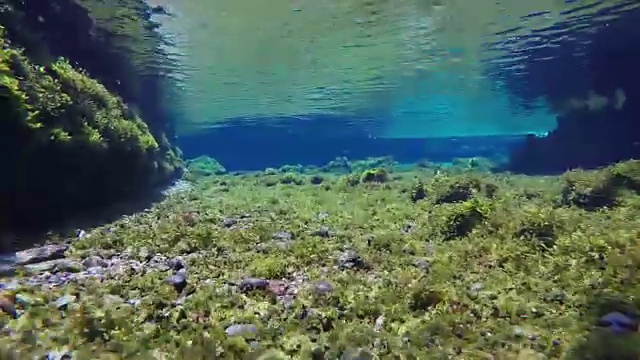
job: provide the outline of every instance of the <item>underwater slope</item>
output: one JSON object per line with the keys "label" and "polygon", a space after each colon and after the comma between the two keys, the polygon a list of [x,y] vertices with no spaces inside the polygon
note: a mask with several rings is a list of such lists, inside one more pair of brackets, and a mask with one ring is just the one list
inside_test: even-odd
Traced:
{"label": "underwater slope", "polygon": [[[1,125],[0,142],[3,148],[0,157],[4,175],[0,181],[0,205],[4,211],[0,225],[0,230],[24,230],[35,231],[67,221],[74,216],[105,207],[118,201],[131,199],[149,193],[155,186],[165,184],[180,173],[181,163],[179,152],[169,143],[170,131],[161,107],[145,106],[151,103],[141,95],[152,97],[161,94],[160,84],[148,80],[157,76],[158,68],[150,67],[140,61],[151,61],[159,53],[147,53],[144,47],[137,47],[145,56],[127,50],[126,44],[132,47],[157,44],[158,38],[151,39],[131,32],[136,26],[140,29],[154,24],[147,23],[149,7],[138,1],[118,2],[121,6],[113,17],[92,15],[80,3],[65,1],[50,2],[39,8],[36,1],[28,3],[4,1],[0,17],[2,31],[0,61],[0,105],[4,118]],[[110,20],[116,23],[109,26],[100,23]],[[140,72],[144,66],[150,73]],[[64,55],[69,61],[57,58]],[[90,68],[89,73],[79,69]],[[128,104],[122,98],[126,98],[132,103]]]}
{"label": "underwater slope", "polygon": [[[350,175],[299,167],[234,176],[208,174],[195,179],[193,191],[175,194],[150,210],[71,237],[51,237],[51,241],[67,241],[69,245],[50,245],[46,251],[19,253],[21,275],[0,281],[0,317],[5,335],[0,337],[0,358],[27,359],[66,354],[74,359],[136,358],[187,359],[398,359],[513,360],[558,359],[578,360],[637,359],[640,354],[640,295],[638,226],[634,215],[640,206],[640,162],[628,162],[595,172],[573,172],[560,177],[533,177],[487,174],[462,166],[446,169],[426,168],[403,173],[388,163],[352,162]],[[56,260],[44,261],[42,253],[55,254]]]}

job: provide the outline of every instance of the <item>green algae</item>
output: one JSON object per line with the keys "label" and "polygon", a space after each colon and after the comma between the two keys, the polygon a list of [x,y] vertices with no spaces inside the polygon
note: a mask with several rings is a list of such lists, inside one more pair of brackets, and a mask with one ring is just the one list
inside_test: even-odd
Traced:
{"label": "green algae", "polygon": [[[420,169],[400,172],[388,167],[390,181],[352,184],[344,183],[348,175],[324,173],[321,185],[311,180],[318,174],[295,174],[301,181],[263,182],[263,178],[288,178],[292,173],[261,173],[204,177],[194,184],[193,190],[173,195],[149,211],[105,226],[72,243],[71,257],[128,252],[143,260],[149,254],[182,255],[199,252],[188,264],[189,281],[185,293],[191,294],[180,306],[170,305],[180,297],[164,280],[166,272],[127,273],[102,283],[89,281],[50,291],[26,290],[34,303],[20,319],[8,321],[17,334],[0,339],[0,343],[26,356],[62,348],[76,351],[77,358],[270,358],[353,358],[430,359],[529,359],[560,358],[591,359],[630,359],[638,357],[638,333],[617,337],[594,329],[595,320],[606,312],[619,311],[638,319],[640,246],[637,219],[640,203],[631,181],[615,181],[615,206],[585,209],[562,198],[574,185],[571,172],[561,177],[529,177],[462,170]],[[247,276],[290,282],[301,274],[307,276],[294,300],[286,307],[268,291],[239,292],[234,285]],[[607,177],[623,169],[630,175],[639,169],[634,161],[583,174],[594,180],[592,187],[612,186]],[[253,324],[257,331],[238,337],[227,336],[224,329],[233,324]],[[341,268],[340,257],[349,248],[360,256],[363,266]],[[49,304],[65,293],[79,296],[64,313]],[[138,306],[106,303],[108,296],[141,300]],[[334,289],[326,294],[313,290],[316,281],[327,281]],[[416,186],[423,189],[423,198],[411,201]],[[465,197],[451,196],[462,187],[470,191]]]}

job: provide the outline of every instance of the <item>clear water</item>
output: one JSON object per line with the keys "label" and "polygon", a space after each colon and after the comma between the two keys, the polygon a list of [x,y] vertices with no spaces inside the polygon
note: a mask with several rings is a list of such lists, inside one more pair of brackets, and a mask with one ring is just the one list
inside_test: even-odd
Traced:
{"label": "clear water", "polygon": [[[341,116],[345,125],[366,127],[372,117],[378,125],[369,129],[372,137],[389,138],[470,136],[544,133],[554,128],[556,115],[560,109],[586,101],[589,96],[589,81],[581,83],[576,75],[589,59],[584,56],[591,45],[590,36],[602,28],[615,25],[618,18],[640,6],[640,1],[618,0],[597,1],[525,0],[481,1],[457,0],[275,0],[263,1],[247,0],[189,1],[151,0],[152,4],[164,5],[175,16],[154,19],[164,24],[161,30],[173,43],[170,50],[180,66],[171,75],[180,88],[169,100],[183,119],[177,125],[179,134],[192,134],[206,128],[222,126],[230,122],[253,122],[268,123],[277,117],[292,117],[301,121],[319,114]],[[567,63],[566,71],[541,85],[531,78],[530,69],[538,64],[552,63],[559,59]],[[548,101],[549,86],[562,91],[552,102]]]}

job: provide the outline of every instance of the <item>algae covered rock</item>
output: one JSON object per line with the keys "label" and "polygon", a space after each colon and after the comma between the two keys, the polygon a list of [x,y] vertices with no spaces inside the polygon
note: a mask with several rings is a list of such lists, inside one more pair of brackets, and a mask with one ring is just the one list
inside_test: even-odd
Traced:
{"label": "algae covered rock", "polygon": [[196,179],[201,177],[205,177],[215,175],[221,175],[227,172],[223,165],[222,165],[215,159],[205,155],[193,159],[187,160],[187,169],[189,172],[189,177]]}
{"label": "algae covered rock", "polygon": [[126,106],[120,98],[112,94],[100,83],[62,59],[43,66],[34,64],[17,49],[12,48],[0,37],[0,107],[3,117],[0,127],[0,140],[4,146],[0,158],[4,175],[1,181],[0,205],[12,212],[1,226],[43,225],[64,219],[71,215],[138,195],[175,177],[180,171],[181,161],[163,136],[154,137],[145,122]]}

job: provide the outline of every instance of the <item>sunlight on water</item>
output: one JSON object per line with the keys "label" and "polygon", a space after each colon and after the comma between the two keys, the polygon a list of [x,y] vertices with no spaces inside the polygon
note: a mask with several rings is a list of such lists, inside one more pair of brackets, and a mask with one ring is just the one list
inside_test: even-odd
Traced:
{"label": "sunlight on water", "polygon": [[229,119],[334,113],[359,117],[384,117],[389,125],[377,136],[394,137],[506,134],[547,131],[555,126],[555,117],[541,98],[535,107],[523,110],[501,85],[500,69],[507,69],[514,73],[524,60],[533,61],[530,51],[543,47],[560,47],[581,39],[577,34],[590,32],[597,26],[606,25],[620,14],[639,5],[638,1],[610,0],[606,1],[516,0],[495,1],[441,0],[320,0],[249,0],[187,1],[155,0],[151,3],[166,5],[176,16],[162,20],[165,32],[175,41],[174,51],[182,65],[179,99],[175,99],[188,121],[179,125],[179,131],[188,132],[202,127],[217,126]]}

